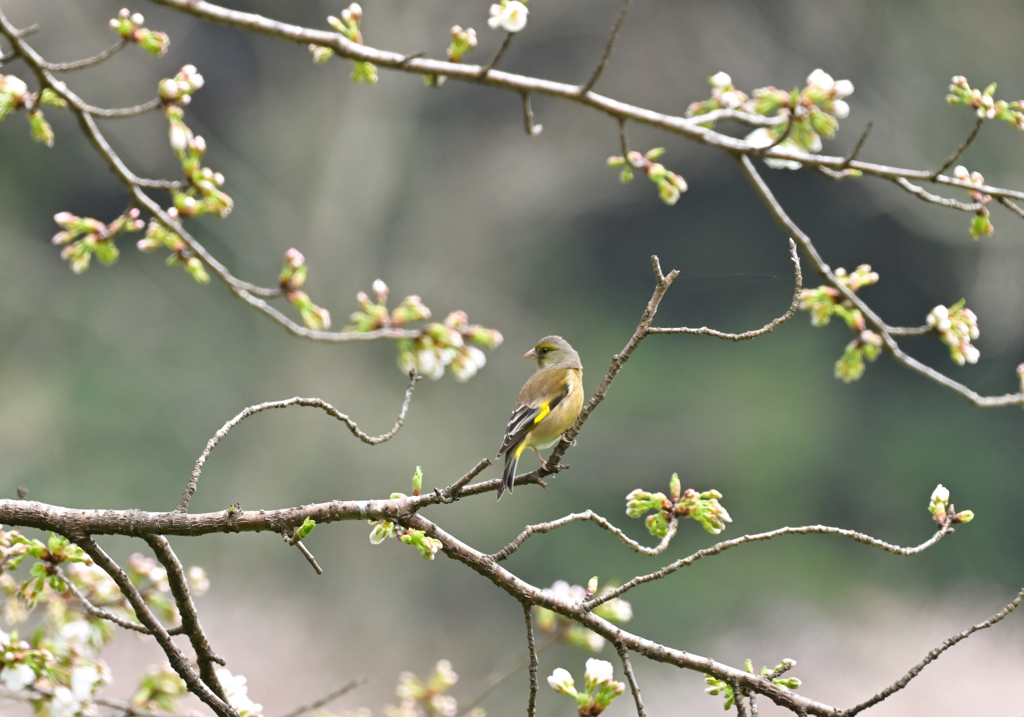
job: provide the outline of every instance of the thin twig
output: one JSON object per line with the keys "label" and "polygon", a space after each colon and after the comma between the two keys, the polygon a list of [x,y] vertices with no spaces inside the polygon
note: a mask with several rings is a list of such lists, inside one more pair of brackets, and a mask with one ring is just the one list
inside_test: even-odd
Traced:
{"label": "thin twig", "polygon": [[538,690],[538,658],[534,638],[532,611],[532,605],[528,602],[524,601],[522,604],[526,626],[526,630],[530,662],[529,665],[529,672],[530,688],[527,711],[527,717],[536,717],[536,701]]}
{"label": "thin twig", "polygon": [[626,126],[626,119],[623,117],[618,118],[620,141],[623,160],[628,161],[629,150]]}
{"label": "thin twig", "polygon": [[795,273],[795,288],[793,297],[790,307],[785,313],[758,329],[737,334],[723,332],[705,327],[696,328],[680,327],[675,328],[659,327],[653,327],[649,329],[649,334],[680,334],[705,335],[727,340],[740,341],[752,339],[771,332],[780,325],[793,317],[799,306],[803,278],[795,241],[791,237],[790,242],[790,251]]}
{"label": "thin twig", "polygon": [[791,111],[785,115],[787,118],[786,126],[782,134],[770,144],[757,152],[757,154],[762,156],[767,152],[779,146],[789,137],[794,125],[792,113]]}
{"label": "thin twig", "polygon": [[377,445],[390,439],[399,431],[403,424],[411,401],[414,387],[421,377],[414,370],[410,372],[410,379],[400,411],[393,427],[387,432],[378,436],[371,436],[359,429],[357,423],[322,399],[294,397],[286,400],[260,403],[246,408],[222,426],[209,440],[205,449],[197,460],[177,510],[185,513],[197,488],[199,479],[205,463],[214,449],[230,430],[248,417],[269,409],[285,408],[291,406],[313,407],[322,409],[329,415],[345,423],[351,433],[365,443],[372,445]]}
{"label": "thin twig", "polygon": [[281,717],[298,717],[309,712],[319,709],[367,682],[366,677],[360,677],[351,681],[342,687],[319,699],[307,704],[302,705],[294,709]]}
{"label": "thin twig", "polygon": [[891,335],[910,336],[919,336],[927,334],[935,330],[933,327],[926,325],[915,327],[899,327],[889,326],[888,331]]}
{"label": "thin twig", "polygon": [[101,108],[86,104],[82,105],[81,109],[89,114],[100,117],[107,118],[120,118],[136,116],[162,107],[163,103],[158,97],[154,99],[138,105],[125,108],[109,109]]}
{"label": "thin twig", "polygon": [[410,62],[421,57],[423,57],[427,54],[426,51],[419,51],[414,53],[409,54],[404,57],[401,63],[402,65],[406,65]]}
{"label": "thin twig", "polygon": [[998,197],[998,201],[1019,216],[1024,218],[1024,209],[1023,209],[1013,202],[1005,197]]}
{"label": "thin twig", "polygon": [[935,660],[944,652],[976,632],[992,626],[999,622],[1016,609],[1024,599],[1024,589],[1022,589],[1015,598],[1001,610],[986,620],[950,637],[939,646],[930,651],[926,657],[898,680],[868,700],[843,712],[848,717],[852,717],[862,711],[882,701],[896,692],[902,689],[928,665]]}
{"label": "thin twig", "polygon": [[55,570],[67,586],[72,595],[77,599],[86,613],[94,617],[109,621],[125,629],[145,634],[151,634],[150,630],[141,624],[122,618],[111,612],[95,605],[88,599],[68,577],[58,565]]}
{"label": "thin twig", "polygon": [[721,542],[673,562],[657,571],[631,579],[622,585],[583,602],[583,609],[590,611],[599,605],[617,597],[640,585],[661,579],[704,558],[716,555],[729,549],[741,545],[769,540],[785,535],[803,535],[810,534],[835,535],[878,548],[895,555],[908,556],[922,552],[938,542],[943,537],[954,530],[951,524],[947,524],[921,545],[910,547],[897,546],[856,531],[828,526],[818,525],[795,527],[785,527],[757,534],[747,535]]}
{"label": "thin twig", "polygon": [[984,204],[980,202],[966,203],[950,198],[944,197],[930,193],[907,180],[901,177],[897,177],[893,181],[907,191],[925,201],[946,207],[956,209],[967,212],[975,213],[983,208]]}
{"label": "thin twig", "polygon": [[179,613],[182,627],[195,652],[201,679],[219,698],[227,702],[227,697],[216,673],[216,665],[226,665],[225,661],[214,652],[202,627],[192,599],[183,567],[168,542],[163,536],[150,534],[143,537],[167,573],[169,587]]}
{"label": "thin twig", "polygon": [[68,535],[73,540],[113,579],[127,599],[141,622],[150,630],[167,657],[171,666],[182,679],[190,691],[206,704],[220,717],[239,717],[235,710],[218,696],[196,675],[187,659],[155,617],[137,589],[125,573],[95,542],[90,536],[80,536]]}
{"label": "thin twig", "polygon": [[871,131],[873,126],[873,121],[869,121],[860,137],[851,152],[845,157],[843,162],[838,169],[845,170],[851,162],[855,160],[863,146]]}
{"label": "thin twig", "polygon": [[543,126],[539,124],[534,124],[534,117],[531,105],[530,95],[527,93],[522,93],[524,120],[524,124],[527,135],[536,136],[542,132]]}
{"label": "thin twig", "polygon": [[128,39],[122,38],[118,43],[94,56],[80,60],[64,63],[46,63],[42,66],[46,69],[52,72],[58,72],[71,71],[86,68],[100,63],[107,59],[128,45]]}
{"label": "thin twig", "polygon": [[969,134],[956,150],[946,161],[942,166],[930,175],[930,180],[934,182],[942,173],[956,162],[962,154],[977,136],[984,121],[984,117],[978,117],[974,126]]}
{"label": "thin twig", "polygon": [[645,717],[645,713],[642,700],[641,692],[632,669],[629,653],[628,649],[621,643],[616,643],[615,647],[623,664],[623,669],[633,695],[636,707],[638,717]]}
{"label": "thin twig", "polygon": [[[485,458],[480,461],[469,471],[452,484],[443,489],[435,489],[435,495],[439,498],[439,502],[449,504],[457,500],[463,495],[475,494],[476,493],[465,490],[465,486],[492,463],[489,459]],[[503,479],[498,478],[499,482]]]}
{"label": "thin twig", "polygon": [[559,519],[543,523],[528,526],[512,541],[500,551],[491,555],[496,562],[500,562],[508,557],[518,549],[531,535],[539,533],[547,533],[555,529],[574,522],[589,520],[617,537],[635,552],[646,555],[654,556],[659,554],[665,550],[676,533],[678,521],[674,516],[669,525],[668,531],[656,547],[647,547],[630,538],[606,519],[590,510],[581,513],[571,514]]}
{"label": "thin twig", "polygon": [[585,95],[590,91],[600,78],[611,57],[618,35],[625,20],[630,6],[631,0],[624,0],[622,8],[610,32],[601,58],[590,78],[579,90],[581,95]]}
{"label": "thin twig", "polygon": [[730,683],[733,690],[734,703],[736,707],[737,717],[748,717],[747,714],[746,706],[743,701],[743,697],[744,697],[742,688],[736,683]]}
{"label": "thin twig", "polygon": [[[463,717],[469,713],[499,686],[515,675],[520,674],[523,669],[528,668],[532,660],[532,656],[528,653],[505,670],[492,678],[488,682],[474,697],[467,701],[459,703],[459,710],[456,717]],[[541,654],[557,642],[557,639],[548,639],[535,649],[537,655]]]}
{"label": "thin twig", "polygon": [[479,71],[477,77],[483,79],[487,77],[490,72],[497,64],[508,47],[515,33],[508,32],[498,50],[489,63]]}
{"label": "thin twig", "polygon": [[[89,699],[94,704],[116,710],[126,717],[191,717],[188,715],[141,709],[127,702],[94,696]],[[0,686],[0,698],[29,702],[37,700],[41,697],[52,698],[54,694],[53,690],[31,686],[18,691],[12,691]]]}

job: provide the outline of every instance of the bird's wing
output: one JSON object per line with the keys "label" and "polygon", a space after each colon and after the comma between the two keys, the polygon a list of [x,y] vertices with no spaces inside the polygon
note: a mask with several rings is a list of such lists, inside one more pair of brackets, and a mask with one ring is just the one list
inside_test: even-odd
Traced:
{"label": "bird's wing", "polygon": [[567,381],[565,369],[557,369],[557,373],[544,371],[537,372],[522,389],[519,399],[508,422],[504,439],[497,455],[501,456],[521,442],[532,428],[546,417],[569,394],[571,387]]}

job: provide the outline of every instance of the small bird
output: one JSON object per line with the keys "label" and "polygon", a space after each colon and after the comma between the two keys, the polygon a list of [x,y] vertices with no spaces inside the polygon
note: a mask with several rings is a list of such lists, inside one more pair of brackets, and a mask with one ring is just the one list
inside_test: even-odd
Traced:
{"label": "small bird", "polygon": [[583,406],[582,367],[578,353],[561,336],[548,336],[541,339],[536,346],[525,354],[523,358],[535,360],[538,368],[521,389],[507,426],[505,436],[497,456],[505,456],[503,479],[496,498],[500,499],[504,490],[512,493],[518,461],[527,447],[535,451],[543,467],[547,465],[538,450],[552,447],[578,418]]}

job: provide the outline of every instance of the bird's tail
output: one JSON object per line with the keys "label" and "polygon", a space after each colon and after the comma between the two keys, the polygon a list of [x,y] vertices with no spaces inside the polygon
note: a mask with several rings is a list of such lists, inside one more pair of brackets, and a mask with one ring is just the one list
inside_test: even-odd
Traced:
{"label": "bird's tail", "polygon": [[515,477],[518,461],[515,450],[513,449],[507,452],[505,456],[505,460],[502,483],[498,490],[497,497],[499,500],[506,489],[511,494],[513,490]]}

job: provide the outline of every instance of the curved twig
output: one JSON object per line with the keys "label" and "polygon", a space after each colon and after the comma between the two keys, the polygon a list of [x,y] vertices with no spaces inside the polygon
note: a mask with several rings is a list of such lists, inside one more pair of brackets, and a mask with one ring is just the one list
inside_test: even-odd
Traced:
{"label": "curved twig", "polygon": [[197,487],[202,470],[211,453],[228,432],[246,418],[266,410],[296,406],[319,408],[345,424],[353,435],[369,445],[377,445],[390,439],[399,431],[403,424],[412,398],[414,387],[421,377],[413,369],[410,373],[410,380],[397,418],[392,428],[387,432],[378,436],[371,436],[359,429],[357,423],[322,399],[294,397],[286,400],[266,402],[248,407],[224,424],[209,440],[205,449],[197,460],[177,510],[185,513]]}
{"label": "curved twig", "polygon": [[985,206],[980,202],[966,203],[950,198],[944,197],[930,193],[907,180],[901,177],[897,177],[893,181],[902,188],[925,201],[947,207],[973,213],[978,211]]}
{"label": "curved twig", "polygon": [[317,710],[358,687],[366,683],[366,678],[360,677],[351,681],[342,687],[332,692],[324,697],[307,704],[302,705],[290,711],[281,717],[301,717],[301,715]]}
{"label": "curved twig", "polygon": [[790,242],[791,259],[794,265],[795,279],[795,288],[791,305],[785,313],[758,329],[736,334],[723,332],[705,327],[695,328],[681,327],[675,328],[651,327],[647,333],[654,334],[680,334],[705,335],[727,340],[738,341],[753,339],[771,332],[780,325],[791,319],[799,306],[800,296],[803,285],[803,278],[795,241],[791,237]]}
{"label": "curved twig", "polygon": [[77,70],[93,66],[102,62],[115,54],[129,44],[127,39],[122,38],[118,43],[94,56],[80,60],[63,63],[52,63],[48,62],[41,66],[52,72],[60,72]]}
{"label": "curved twig", "polygon": [[782,535],[799,534],[803,535],[810,534],[836,535],[883,550],[896,555],[909,556],[922,552],[936,543],[943,537],[953,531],[952,525],[948,523],[929,539],[918,546],[910,547],[897,546],[856,531],[820,525],[793,527],[786,527],[758,534],[747,535],[721,542],[673,562],[659,570],[630,580],[618,587],[583,602],[583,609],[590,611],[599,605],[617,597],[637,586],[663,578],[704,558],[718,554],[736,546],[773,539]]}
{"label": "curved twig", "polygon": [[[497,64],[507,49],[515,33],[508,32],[498,50],[489,63],[481,69],[478,70],[477,78],[482,79],[486,79],[490,72]],[[410,66],[403,57],[403,66]]]}
{"label": "curved twig", "polygon": [[591,510],[580,513],[571,514],[556,520],[527,526],[519,535],[504,548],[490,556],[496,563],[504,560],[512,554],[531,536],[538,533],[547,533],[555,529],[574,522],[583,521],[590,521],[614,535],[635,552],[650,556],[658,555],[666,549],[677,531],[678,519],[674,517],[670,523],[668,532],[655,547],[647,547],[630,538],[621,530],[602,517]]}
{"label": "curved twig", "polygon": [[523,93],[522,97],[524,118],[524,125],[527,135],[536,136],[542,132],[543,126],[539,124],[534,124],[534,116],[531,104],[529,93]]}

